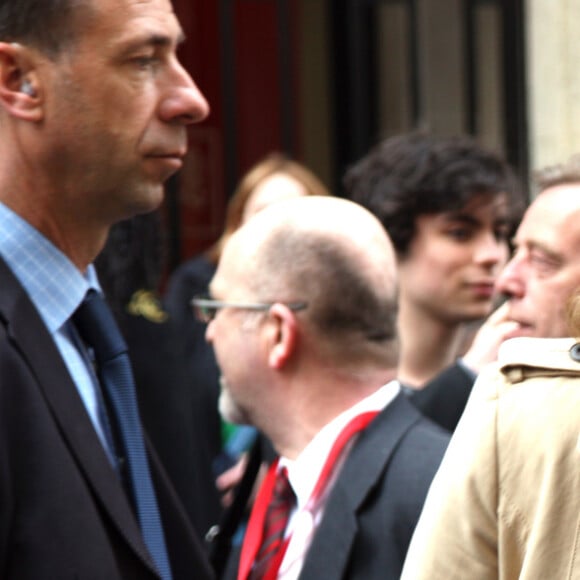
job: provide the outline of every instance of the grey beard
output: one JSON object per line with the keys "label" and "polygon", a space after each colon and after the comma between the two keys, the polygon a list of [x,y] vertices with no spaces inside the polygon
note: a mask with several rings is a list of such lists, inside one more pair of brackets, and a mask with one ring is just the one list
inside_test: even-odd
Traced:
{"label": "grey beard", "polygon": [[246,425],[251,424],[248,414],[233,398],[226,379],[221,375],[219,380],[221,389],[218,404],[220,414],[224,420],[230,423]]}

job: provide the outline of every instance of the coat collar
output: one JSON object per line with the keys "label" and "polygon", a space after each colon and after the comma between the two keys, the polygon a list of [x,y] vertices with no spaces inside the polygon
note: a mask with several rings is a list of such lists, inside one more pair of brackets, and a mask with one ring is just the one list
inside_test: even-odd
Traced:
{"label": "coat collar", "polygon": [[[406,395],[399,393],[391,403],[385,408],[359,437],[344,465],[329,498],[322,520],[306,557],[301,573],[299,578],[342,578],[347,567],[349,556],[358,531],[358,513],[365,500],[383,474],[400,441],[412,426],[422,418],[420,414],[407,399]],[[386,435],[386,424],[388,424],[388,435]]]}
{"label": "coat collar", "polygon": [[50,409],[62,435],[64,441],[92,492],[121,534],[149,568],[154,571],[155,567],[143,541],[139,526],[123,489],[106,455],[58,350],[32,303],[4,261],[0,258],[0,277],[3,286],[0,295],[0,323],[5,325],[8,338],[26,362],[37,381],[40,390]]}

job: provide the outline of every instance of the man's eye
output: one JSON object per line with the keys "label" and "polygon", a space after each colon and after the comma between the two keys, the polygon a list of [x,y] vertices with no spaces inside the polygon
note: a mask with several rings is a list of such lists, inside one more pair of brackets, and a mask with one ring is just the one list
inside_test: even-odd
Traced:
{"label": "man's eye", "polygon": [[530,263],[539,270],[544,271],[544,270],[555,269],[558,265],[556,261],[553,258],[546,254],[539,252],[532,251],[529,256]]}
{"label": "man's eye", "polygon": [[510,231],[509,227],[506,225],[507,226],[496,227],[494,231],[494,235],[497,241],[509,241]]}
{"label": "man's eye", "polygon": [[462,227],[453,228],[448,230],[447,235],[455,240],[460,241],[465,241],[471,238],[472,233],[469,228]]}
{"label": "man's eye", "polygon": [[137,66],[139,68],[144,70],[152,68],[157,62],[157,57],[153,56],[140,56],[134,58],[133,61]]}

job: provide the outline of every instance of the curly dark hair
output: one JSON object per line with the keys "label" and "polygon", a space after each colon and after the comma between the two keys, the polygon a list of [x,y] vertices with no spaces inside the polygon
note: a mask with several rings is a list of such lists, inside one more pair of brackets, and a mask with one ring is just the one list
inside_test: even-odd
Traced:
{"label": "curly dark hair", "polygon": [[507,194],[510,209],[509,222],[514,230],[521,217],[525,204],[525,197],[515,173],[502,157],[481,147],[472,138],[461,136],[443,138],[420,132],[415,132],[387,139],[371,150],[365,157],[348,169],[343,181],[347,198],[362,205],[378,218],[388,232],[399,256],[405,255],[415,234],[415,225],[418,216],[460,210],[474,198],[483,195],[493,196],[503,193]]}

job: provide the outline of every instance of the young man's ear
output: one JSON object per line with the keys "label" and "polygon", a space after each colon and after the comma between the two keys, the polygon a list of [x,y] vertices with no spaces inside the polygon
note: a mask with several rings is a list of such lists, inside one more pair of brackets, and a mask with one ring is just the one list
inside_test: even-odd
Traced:
{"label": "young man's ear", "polygon": [[295,350],[297,339],[297,326],[296,315],[286,306],[280,303],[276,303],[271,308],[269,312],[269,318],[267,332],[269,333],[267,337],[269,344],[269,363],[272,368],[277,369],[281,369],[289,360]]}
{"label": "young man's ear", "polygon": [[38,77],[34,64],[34,59],[30,50],[17,43],[6,43],[0,42],[0,106],[11,115],[20,119],[34,122],[41,120],[43,111],[41,106],[40,91],[38,85]]}

